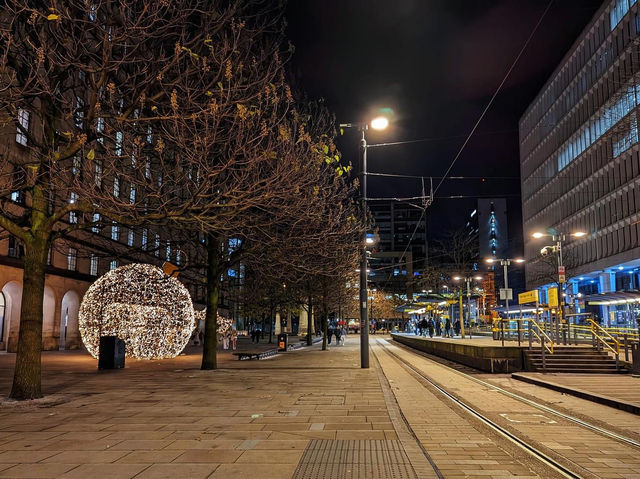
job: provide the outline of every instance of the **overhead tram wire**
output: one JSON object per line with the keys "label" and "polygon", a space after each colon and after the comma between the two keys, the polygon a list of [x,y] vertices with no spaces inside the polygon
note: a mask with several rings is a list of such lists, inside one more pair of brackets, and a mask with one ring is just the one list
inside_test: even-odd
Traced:
{"label": "overhead tram wire", "polygon": [[526,49],[552,5],[555,0],[550,0],[535,26],[502,80],[470,132],[466,139],[461,146],[444,175],[434,190],[434,194],[436,193],[454,166],[469,142],[503,87],[514,68]]}

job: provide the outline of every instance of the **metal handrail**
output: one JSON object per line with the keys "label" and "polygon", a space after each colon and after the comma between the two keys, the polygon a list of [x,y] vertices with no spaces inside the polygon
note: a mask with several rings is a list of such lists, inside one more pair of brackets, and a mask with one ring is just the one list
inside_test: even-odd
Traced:
{"label": "metal handrail", "polygon": [[[603,328],[597,323],[591,319],[589,319],[591,326],[591,331],[594,337],[596,338],[604,345],[615,354],[619,356],[620,350],[620,342],[615,338],[607,331]],[[597,331],[602,333],[610,339],[615,345],[616,349],[613,348],[606,339],[603,338],[594,331]]]}
{"label": "metal handrail", "polygon": [[[531,320],[529,324],[534,325],[541,334],[541,335],[537,333],[533,328],[531,331],[538,339],[544,347],[548,350],[550,354],[553,354],[554,344],[553,340],[551,339],[535,320]],[[548,342],[548,346],[543,340],[543,337]]]}

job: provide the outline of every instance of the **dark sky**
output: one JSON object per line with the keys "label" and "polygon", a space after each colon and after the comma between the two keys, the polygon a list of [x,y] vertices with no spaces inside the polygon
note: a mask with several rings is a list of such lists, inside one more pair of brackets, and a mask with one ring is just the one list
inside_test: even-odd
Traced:
{"label": "dark sky", "polygon": [[[363,121],[380,107],[392,108],[396,116],[393,127],[383,133],[369,133],[369,143],[431,138],[425,142],[369,150],[369,171],[430,176],[443,175],[548,4],[546,0],[290,0],[287,14],[289,25],[288,34],[296,49],[292,65],[298,84],[313,98],[324,98],[340,122]],[[509,234],[513,237],[521,236],[519,186],[518,120],[602,2],[594,0],[556,0],[482,123],[451,172],[453,176],[486,177],[484,182],[480,179],[446,181],[436,195],[509,196]],[[475,202],[471,199],[437,199],[427,212],[428,226],[432,237],[439,237],[446,228],[463,226]],[[419,180],[370,179],[370,196],[419,195]],[[339,143],[344,157],[356,164],[358,137],[347,131]]]}

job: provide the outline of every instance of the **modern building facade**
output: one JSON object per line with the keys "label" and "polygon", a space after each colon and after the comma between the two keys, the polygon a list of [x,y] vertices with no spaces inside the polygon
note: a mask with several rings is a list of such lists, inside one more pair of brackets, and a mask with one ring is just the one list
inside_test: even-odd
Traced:
{"label": "modern building facade", "polygon": [[406,294],[410,297],[414,292],[415,281],[420,275],[423,270],[428,251],[426,217],[419,208],[409,204],[387,201],[371,203],[369,207],[375,223],[379,237],[378,241],[371,256],[371,270],[369,274],[369,281],[372,287],[379,287],[390,293]]}
{"label": "modern building facade", "polygon": [[[566,235],[563,251],[568,284],[566,301],[580,311],[590,310],[608,325],[635,327],[640,309],[638,289],[640,267],[640,152],[638,144],[638,106],[640,102],[640,3],[635,0],[607,0],[600,8],[520,120],[520,159],[527,288],[542,287],[556,274],[540,257],[540,249],[552,241],[532,238],[531,234],[536,231]],[[570,238],[570,234],[577,231],[588,233],[580,238]],[[604,293],[608,296],[604,304],[596,300]]]}

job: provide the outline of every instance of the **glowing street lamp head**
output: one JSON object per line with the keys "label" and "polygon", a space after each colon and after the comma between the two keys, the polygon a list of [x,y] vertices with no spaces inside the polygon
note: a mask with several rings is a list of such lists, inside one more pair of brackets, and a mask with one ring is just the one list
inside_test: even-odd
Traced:
{"label": "glowing street lamp head", "polygon": [[380,116],[373,119],[370,124],[371,128],[377,130],[383,130],[387,128],[389,124],[389,119],[383,116]]}
{"label": "glowing street lamp head", "polygon": [[475,276],[474,279],[478,281],[482,280],[483,278],[480,276]]}
{"label": "glowing street lamp head", "polygon": [[545,234],[540,232],[536,232],[532,234],[532,237],[537,239],[541,238],[545,236]]}
{"label": "glowing street lamp head", "polygon": [[522,258],[518,258],[514,260],[517,263],[524,263],[525,261],[526,260]]}
{"label": "glowing street lamp head", "polygon": [[583,231],[576,231],[578,232],[571,233],[571,236],[580,238],[581,237],[585,236],[587,233]]}
{"label": "glowing street lamp head", "polygon": [[457,281],[461,280],[462,278],[459,276],[454,276],[453,279]]}
{"label": "glowing street lamp head", "polygon": [[375,239],[371,237],[367,237],[365,241],[367,243],[365,244],[371,245],[375,243]]}
{"label": "glowing street lamp head", "polygon": [[487,258],[486,257],[485,262],[491,264],[495,262],[496,260],[492,258]]}

